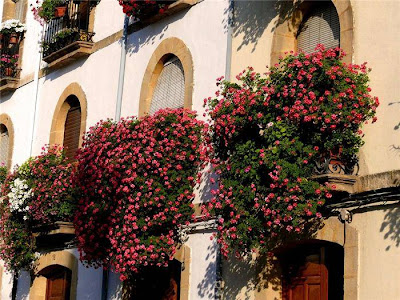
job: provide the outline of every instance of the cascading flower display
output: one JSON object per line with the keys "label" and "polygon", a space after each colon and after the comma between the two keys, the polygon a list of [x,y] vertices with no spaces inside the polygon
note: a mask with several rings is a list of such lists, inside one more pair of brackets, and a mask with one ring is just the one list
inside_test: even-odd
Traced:
{"label": "cascading flower display", "polygon": [[375,122],[375,110],[380,102],[370,95],[366,65],[346,65],[342,60],[344,53],[339,49],[326,50],[320,44],[312,54],[291,54],[284,58],[264,77],[249,68],[237,77],[237,83],[218,81],[220,88],[215,99],[205,99],[211,125],[210,129],[214,153],[212,159],[215,172],[219,175],[219,188],[213,192],[214,198],[202,207],[205,216],[218,215],[218,231],[217,238],[223,254],[227,256],[232,250],[239,256],[254,250],[268,251],[301,234],[312,234],[312,229],[316,228],[322,216],[319,209],[332,195],[326,186],[313,179],[314,168],[325,155],[339,147],[343,148],[340,159],[346,164],[354,164],[357,160],[357,153],[362,143],[360,126],[372,117]]}
{"label": "cascading flower display", "polygon": [[0,238],[2,242],[0,246],[0,257],[5,263],[8,270],[30,269],[36,257],[36,247],[32,232],[36,227],[51,224],[57,221],[70,221],[75,210],[75,200],[72,173],[74,167],[65,157],[62,148],[56,146],[52,147],[44,147],[41,155],[29,159],[6,178],[5,182],[2,187],[0,209]]}
{"label": "cascading flower display", "polygon": [[123,7],[123,12],[127,15],[139,19],[144,15],[151,14],[163,13],[167,9],[169,4],[176,1],[165,1],[143,0],[118,0],[119,4]]}
{"label": "cascading flower display", "polygon": [[208,149],[203,137],[207,126],[196,118],[195,113],[185,109],[164,109],[154,115],[141,118],[129,118],[116,122],[109,120],[100,122],[89,130],[84,139],[83,147],[78,154],[78,169],[76,180],[81,196],[75,219],[75,227],[82,260],[91,266],[111,266],[120,273],[122,281],[145,266],[165,266],[173,256],[180,241],[179,231],[182,225],[188,224],[193,214],[192,201],[194,199],[193,188],[200,176],[199,171],[206,160]]}

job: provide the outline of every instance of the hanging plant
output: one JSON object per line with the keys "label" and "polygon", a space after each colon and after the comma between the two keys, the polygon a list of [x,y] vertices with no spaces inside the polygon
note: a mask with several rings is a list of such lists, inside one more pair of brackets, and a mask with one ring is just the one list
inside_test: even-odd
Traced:
{"label": "hanging plant", "polygon": [[135,18],[136,19],[140,19],[147,16],[164,13],[168,7],[169,4],[176,1],[156,1],[146,0],[142,1],[136,0],[118,0],[119,4],[123,7],[123,12],[127,15]]}
{"label": "hanging plant", "polygon": [[239,74],[237,83],[218,81],[220,88],[215,99],[206,99],[211,125],[210,129],[214,148],[213,163],[216,172],[219,176],[219,189],[213,191],[214,198],[202,207],[204,214],[218,216],[218,239],[223,254],[227,256],[229,252],[235,252],[239,257],[257,249],[262,252],[269,251],[292,239],[299,239],[301,234],[312,235],[321,220],[320,207],[332,196],[330,190],[312,178],[315,168],[323,156],[341,147],[340,158],[347,164],[354,164],[357,160],[357,154],[362,144],[361,124],[372,118],[375,122],[375,112],[379,100],[370,95],[366,65],[346,65],[342,60],[344,53],[339,49],[326,50],[320,44],[313,54],[291,54],[284,58],[264,77],[250,69]]}
{"label": "hanging plant", "polygon": [[167,109],[141,119],[129,118],[116,122],[109,120],[100,122],[89,130],[84,139],[83,147],[78,154],[78,163],[77,184],[80,189],[81,198],[74,222],[82,260],[90,266],[111,266],[120,274],[122,281],[145,266],[166,266],[173,256],[180,241],[179,229],[190,221],[193,213],[192,204],[194,197],[193,188],[199,177],[198,173],[205,159],[206,150],[202,135],[206,127],[203,122],[196,120],[196,113],[183,109]]}
{"label": "hanging plant", "polygon": [[61,148],[57,147],[45,147],[41,155],[30,159],[18,168],[7,178],[1,192],[0,217],[0,237],[2,241],[0,245],[0,257],[5,262],[7,269],[15,271],[32,268],[36,257],[36,245],[32,234],[33,230],[39,226],[51,224],[57,221],[70,221],[75,211],[75,203],[74,188],[72,184],[72,174],[73,166],[67,161]]}

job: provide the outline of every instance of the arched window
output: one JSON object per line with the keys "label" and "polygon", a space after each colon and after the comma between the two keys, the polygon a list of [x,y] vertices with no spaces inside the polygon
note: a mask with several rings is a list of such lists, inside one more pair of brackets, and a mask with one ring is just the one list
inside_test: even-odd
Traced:
{"label": "arched window", "polygon": [[165,62],[162,70],[157,81],[152,100],[149,113],[152,114],[161,109],[166,108],[180,108],[184,107],[185,89],[185,79],[184,70],[181,62],[175,55],[171,55]]}
{"label": "arched window", "polygon": [[72,95],[65,100],[69,105],[69,109],[66,117],[64,129],[64,134],[63,145],[65,149],[66,157],[70,159],[73,159],[79,147],[80,136],[81,130],[81,109],[79,101],[77,97]]}
{"label": "arched window", "polygon": [[317,2],[304,18],[300,26],[297,37],[297,46],[298,50],[302,50],[306,53],[312,53],[317,45],[318,44],[322,44],[327,48],[334,48],[340,46],[340,28],[339,17],[335,7],[331,1],[325,1],[321,2]]}
{"label": "arched window", "polygon": [[46,293],[45,300],[70,300],[71,280],[72,271],[69,269],[60,265],[52,265],[47,267],[40,272],[40,275],[46,277]]}
{"label": "arched window", "polygon": [[9,146],[10,142],[9,141],[9,133],[7,128],[4,124],[0,124],[0,165],[3,165],[8,166],[9,152],[10,151]]}

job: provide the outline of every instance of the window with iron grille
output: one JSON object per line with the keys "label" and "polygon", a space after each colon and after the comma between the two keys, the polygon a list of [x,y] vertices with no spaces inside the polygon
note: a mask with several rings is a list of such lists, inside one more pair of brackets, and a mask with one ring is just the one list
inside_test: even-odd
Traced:
{"label": "window with iron grille", "polygon": [[152,114],[161,109],[166,108],[180,108],[184,107],[185,87],[185,82],[183,66],[180,60],[175,56],[171,56],[164,64],[163,68],[158,79],[156,87],[155,87],[151,104],[149,113]]}
{"label": "window with iron grille", "polygon": [[297,46],[298,50],[302,50],[306,53],[312,53],[317,45],[318,44],[322,44],[327,48],[334,48],[340,46],[340,27],[339,18],[335,7],[331,1],[324,1],[316,3],[312,10],[305,17],[300,27],[297,38]]}

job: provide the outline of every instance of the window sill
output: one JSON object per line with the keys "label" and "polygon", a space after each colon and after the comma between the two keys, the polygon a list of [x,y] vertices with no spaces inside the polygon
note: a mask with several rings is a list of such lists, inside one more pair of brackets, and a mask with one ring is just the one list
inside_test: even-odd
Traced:
{"label": "window sill", "polygon": [[0,81],[0,94],[4,95],[5,94],[14,92],[18,87],[19,79],[11,77],[2,77]]}
{"label": "window sill", "polygon": [[92,51],[94,43],[90,42],[76,41],[59,50],[56,51],[47,56],[43,57],[43,61],[48,62],[48,69],[57,69],[72,63],[81,58],[89,56],[93,51]]}

